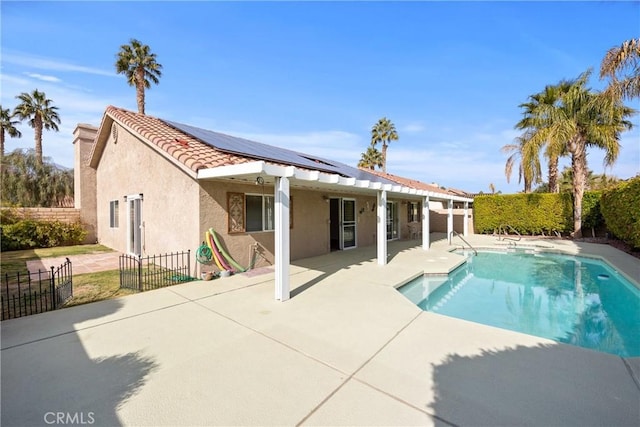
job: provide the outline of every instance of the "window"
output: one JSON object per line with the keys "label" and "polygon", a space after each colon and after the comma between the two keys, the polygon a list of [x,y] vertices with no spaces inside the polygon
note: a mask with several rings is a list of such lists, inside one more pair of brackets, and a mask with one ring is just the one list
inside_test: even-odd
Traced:
{"label": "window", "polygon": [[119,226],[119,201],[117,200],[112,200],[114,201],[110,201],[110,228],[118,228]]}
{"label": "window", "polygon": [[266,231],[274,229],[274,196],[252,195],[245,195],[246,223],[245,231],[249,232],[256,231]]}
{"label": "window", "polygon": [[[275,226],[275,203],[274,196],[270,195],[262,195],[238,193],[228,193],[227,201],[228,213],[228,227],[229,233],[247,232],[270,231],[274,230]],[[290,197],[290,228],[293,228],[292,204],[292,200]]]}
{"label": "window", "polygon": [[419,202],[409,202],[408,205],[408,221],[409,223],[414,222],[421,222],[422,213],[421,212],[421,203]]}

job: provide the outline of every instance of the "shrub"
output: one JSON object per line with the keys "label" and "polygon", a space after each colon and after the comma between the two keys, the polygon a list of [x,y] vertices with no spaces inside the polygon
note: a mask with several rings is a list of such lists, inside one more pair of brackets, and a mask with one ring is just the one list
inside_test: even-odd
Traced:
{"label": "shrub", "polygon": [[40,248],[71,245],[81,244],[86,236],[87,233],[82,224],[78,222],[74,223],[67,223],[59,221],[40,221],[29,219],[18,219],[11,214],[7,214],[3,212],[0,228],[1,250],[5,251]]}
{"label": "shrub", "polygon": [[640,175],[603,192],[601,200],[601,210],[608,229],[618,238],[633,246],[636,250],[640,248]]}
{"label": "shrub", "polygon": [[[476,233],[491,233],[497,230],[500,226],[509,225],[522,234],[551,234],[555,231],[566,233],[573,231],[573,210],[572,195],[568,193],[553,194],[549,193],[529,193],[525,194],[499,195],[486,195],[474,197],[474,216]],[[600,194],[596,192],[588,192],[583,199],[583,226],[596,228],[603,223],[599,207]]]}
{"label": "shrub", "polygon": [[[595,229],[604,224],[604,219],[601,210],[601,199],[602,195],[600,191],[593,191],[591,192],[585,192],[583,197],[582,208],[582,223],[583,229]],[[573,220],[571,217],[571,224]]]}

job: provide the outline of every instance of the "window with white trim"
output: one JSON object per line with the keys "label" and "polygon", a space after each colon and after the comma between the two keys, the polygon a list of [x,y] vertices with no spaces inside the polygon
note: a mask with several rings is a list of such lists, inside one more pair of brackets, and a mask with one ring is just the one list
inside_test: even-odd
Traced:
{"label": "window with white trim", "polygon": [[[273,231],[275,227],[275,201],[274,196],[270,195],[256,194],[232,193],[228,193],[227,197],[228,219],[228,229],[229,233]],[[290,228],[293,228],[292,204],[292,200],[290,197]]]}
{"label": "window with white trim", "polygon": [[113,200],[111,201],[110,202],[110,228],[118,228],[119,226],[119,201],[117,200]]}
{"label": "window with white trim", "polygon": [[245,198],[246,220],[245,231],[249,232],[262,231],[269,231],[274,229],[274,196],[245,194]]}

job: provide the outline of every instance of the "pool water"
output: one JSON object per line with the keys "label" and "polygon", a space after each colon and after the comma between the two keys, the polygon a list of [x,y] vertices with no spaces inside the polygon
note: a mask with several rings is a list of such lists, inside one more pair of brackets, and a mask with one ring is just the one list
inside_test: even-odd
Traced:
{"label": "pool water", "polygon": [[550,339],[560,342],[626,357],[640,357],[640,290],[602,260],[550,253],[494,252],[486,251],[469,257],[466,263],[447,276],[422,276],[404,285],[398,290],[423,310]]}

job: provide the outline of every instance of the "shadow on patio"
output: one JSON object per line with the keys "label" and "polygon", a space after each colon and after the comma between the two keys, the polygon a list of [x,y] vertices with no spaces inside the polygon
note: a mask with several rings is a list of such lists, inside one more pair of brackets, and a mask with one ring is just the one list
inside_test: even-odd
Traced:
{"label": "shadow on patio", "polygon": [[443,362],[432,367],[434,400],[429,410],[440,419],[458,425],[552,425],[575,426],[595,425],[626,426],[637,425],[639,417],[638,406],[640,391],[630,376],[623,360],[606,354],[582,350],[560,345],[539,345],[535,347],[520,346],[504,350],[482,350],[481,355],[469,356],[449,354]]}
{"label": "shadow on patio", "polygon": [[[324,255],[292,261],[291,265],[307,269],[316,270],[322,273],[313,279],[291,290],[291,298],[295,297],[331,275],[343,270],[348,270],[366,264],[373,264],[377,263],[375,245],[363,248],[357,248],[349,250],[337,251]],[[420,246],[421,241],[415,240],[390,241],[387,248],[388,260],[389,263],[401,253],[416,248]]]}
{"label": "shadow on patio", "polygon": [[41,314],[2,322],[2,342],[1,425],[16,426],[58,424],[90,424],[115,426],[121,424],[117,414],[117,408],[141,388],[147,377],[156,367],[156,363],[151,359],[137,352],[104,356],[87,348],[83,341],[91,335],[91,324],[96,324],[96,320],[109,316],[119,311],[122,305],[121,300],[110,300],[99,303]]}

